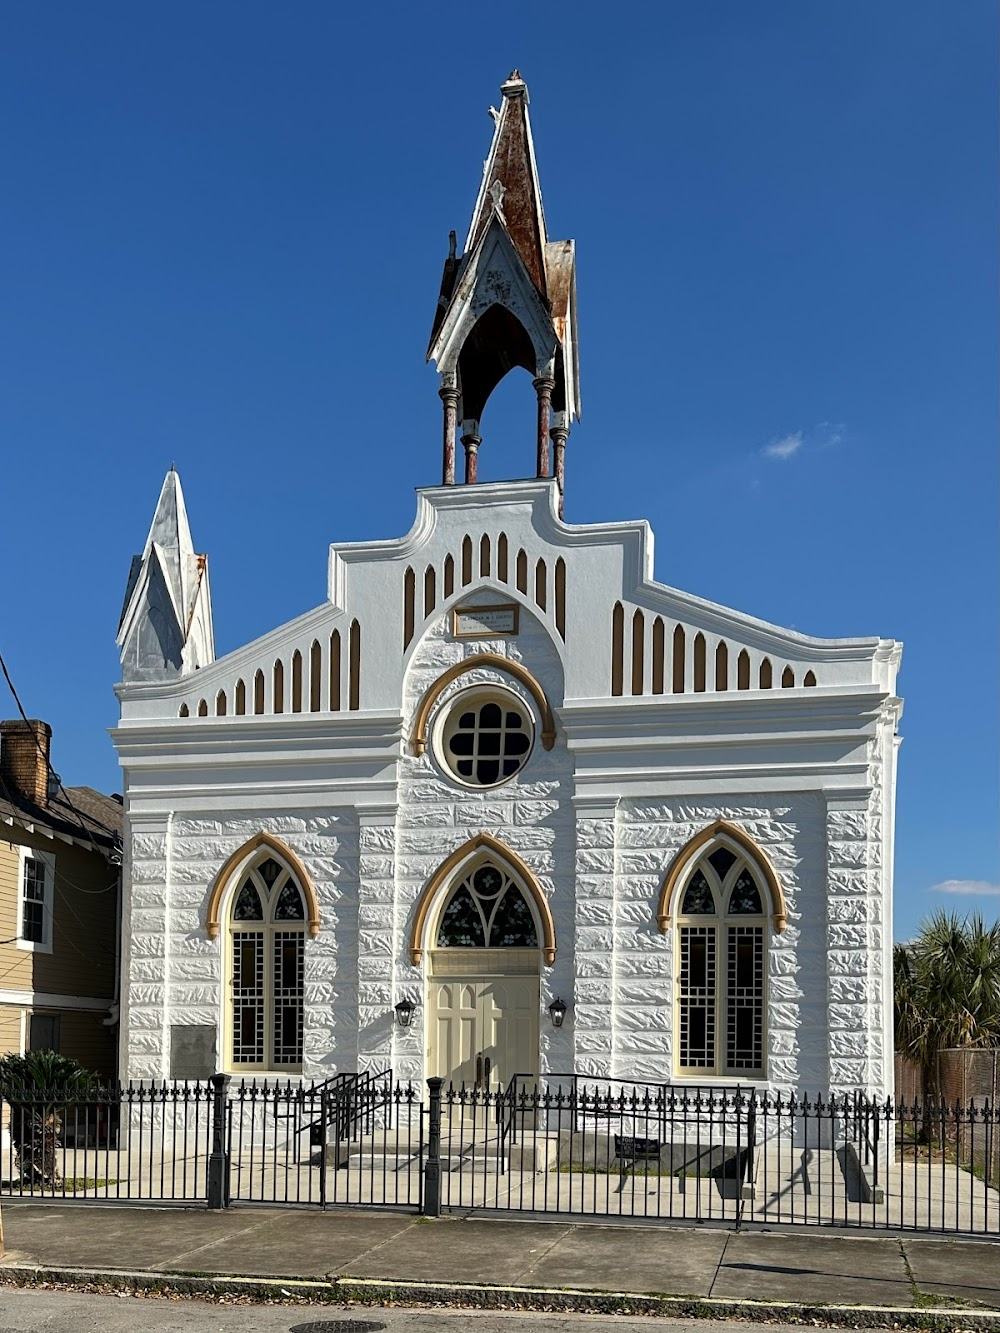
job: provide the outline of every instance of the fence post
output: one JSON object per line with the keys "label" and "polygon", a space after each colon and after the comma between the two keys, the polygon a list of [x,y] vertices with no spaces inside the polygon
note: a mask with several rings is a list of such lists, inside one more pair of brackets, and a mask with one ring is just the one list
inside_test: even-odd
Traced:
{"label": "fence post", "polygon": [[[329,1119],[328,1090],[324,1087],[321,1092],[320,1104],[321,1139],[320,1146],[320,1202],[322,1209],[326,1208],[328,1138],[329,1134]],[[336,1149],[339,1163],[339,1138]]]}
{"label": "fence post", "polygon": [[207,1204],[208,1209],[227,1209],[230,1202],[230,1165],[226,1129],[226,1114],[230,1076],[218,1072],[209,1079],[213,1089],[212,1112],[212,1150],[208,1161]]}
{"label": "fence post", "polygon": [[429,1128],[427,1156],[425,1160],[423,1212],[426,1216],[441,1217],[441,1165],[440,1158],[442,1090],[444,1079],[438,1076],[428,1079],[429,1096],[428,1119]]}

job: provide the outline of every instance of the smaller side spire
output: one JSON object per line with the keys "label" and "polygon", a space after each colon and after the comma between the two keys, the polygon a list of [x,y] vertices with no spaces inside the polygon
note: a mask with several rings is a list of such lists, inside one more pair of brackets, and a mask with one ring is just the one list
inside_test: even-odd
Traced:
{"label": "smaller side spire", "polygon": [[173,466],[166,474],[142,555],[133,558],[116,642],[120,648],[124,681],[165,679],[173,675],[183,675],[214,661],[214,639],[207,557],[194,551],[180,480]]}

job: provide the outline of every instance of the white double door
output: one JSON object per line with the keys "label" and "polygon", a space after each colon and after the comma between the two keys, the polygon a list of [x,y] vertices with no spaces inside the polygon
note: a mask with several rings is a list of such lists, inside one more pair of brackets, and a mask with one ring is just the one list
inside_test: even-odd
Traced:
{"label": "white double door", "polygon": [[435,976],[430,982],[430,1046],[427,1065],[431,1073],[453,1084],[495,1091],[506,1086],[515,1074],[537,1074],[539,1061],[539,979],[536,975],[496,976]]}

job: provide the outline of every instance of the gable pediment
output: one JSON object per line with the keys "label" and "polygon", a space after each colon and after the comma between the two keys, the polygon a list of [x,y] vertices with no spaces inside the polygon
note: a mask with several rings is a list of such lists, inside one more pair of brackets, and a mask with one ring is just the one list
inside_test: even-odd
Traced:
{"label": "gable pediment", "polygon": [[502,306],[521,324],[531,341],[538,367],[544,366],[554,358],[558,347],[558,337],[547,307],[499,218],[494,216],[463,268],[429,354],[442,374],[453,373],[466,340],[477,321],[494,305]]}

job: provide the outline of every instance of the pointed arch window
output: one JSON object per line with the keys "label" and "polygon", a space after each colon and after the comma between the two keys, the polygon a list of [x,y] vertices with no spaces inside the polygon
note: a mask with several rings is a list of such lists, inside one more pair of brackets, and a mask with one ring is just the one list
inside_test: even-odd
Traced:
{"label": "pointed arch window", "polygon": [[276,1072],[285,1073],[301,1071],[303,1040],[303,1005],[306,910],[302,889],[291,871],[269,855],[247,870],[233,894],[230,914],[227,988],[229,993],[229,1065],[235,1071]]}
{"label": "pointed arch window", "polygon": [[483,948],[538,948],[538,932],[534,917],[520,887],[502,868],[491,861],[480,865],[454,887],[440,916],[436,939],[437,947]]}
{"label": "pointed arch window", "polygon": [[678,979],[675,1018],[676,1063],[678,1074],[699,1076],[762,1077],[765,1071],[766,1029],[765,1016],[766,896],[749,861],[726,845],[709,846],[692,867],[684,884],[679,886],[676,925],[676,975]]}

